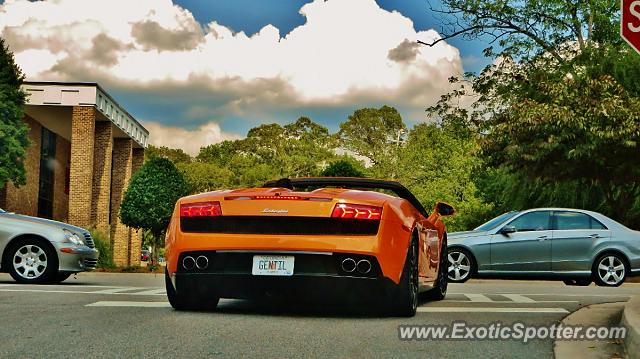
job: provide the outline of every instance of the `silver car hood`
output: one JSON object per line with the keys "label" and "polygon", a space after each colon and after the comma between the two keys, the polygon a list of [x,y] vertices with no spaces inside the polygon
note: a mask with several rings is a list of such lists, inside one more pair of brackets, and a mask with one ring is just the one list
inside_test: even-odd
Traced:
{"label": "silver car hood", "polygon": [[452,232],[447,234],[447,239],[450,240],[461,240],[467,238],[482,236],[486,235],[489,233],[486,231],[474,230],[472,231]]}
{"label": "silver car hood", "polygon": [[65,229],[78,234],[83,235],[89,232],[85,229],[65,223],[47,219],[29,216],[6,212],[0,212],[0,217],[14,219],[27,222],[34,224]]}

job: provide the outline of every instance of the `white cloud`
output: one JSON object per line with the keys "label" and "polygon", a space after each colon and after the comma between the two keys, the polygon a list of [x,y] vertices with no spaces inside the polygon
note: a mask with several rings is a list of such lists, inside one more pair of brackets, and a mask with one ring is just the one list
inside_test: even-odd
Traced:
{"label": "white cloud", "polygon": [[[416,32],[411,21],[400,13],[383,10],[374,0],[317,0],[302,7],[299,12],[306,17],[306,23],[286,34],[269,24],[251,37],[242,32],[236,33],[214,21],[205,25],[198,24],[190,12],[166,0],[60,0],[53,2],[34,2],[23,0],[7,0],[0,8],[0,36],[4,37],[15,52],[18,64],[22,66],[30,80],[98,81],[126,91],[141,90],[164,86],[168,89],[189,87],[195,80],[203,100],[199,103],[183,98],[189,104],[183,115],[192,122],[194,114],[203,125],[213,116],[222,119],[264,113],[263,119],[287,109],[347,107],[354,108],[386,104],[398,107],[409,122],[421,120],[424,109],[450,88],[447,78],[463,72],[459,51],[443,41],[433,47],[415,46],[416,39],[427,41],[440,37],[434,30]],[[174,100],[179,101],[182,95],[176,92]],[[174,119],[177,128],[181,119]]]}
{"label": "white cloud", "polygon": [[214,122],[210,122],[201,126],[197,129],[192,131],[176,127],[165,126],[155,122],[144,122],[144,126],[150,131],[150,144],[157,146],[166,146],[172,148],[180,148],[190,155],[197,155],[201,147],[221,142],[225,140],[230,140],[237,139],[238,136],[223,132],[218,124]]}
{"label": "white cloud", "polygon": [[41,50],[35,49],[28,49],[15,54],[15,59],[25,73],[39,73],[48,70],[56,64],[64,55],[59,53],[57,54],[45,49]]}

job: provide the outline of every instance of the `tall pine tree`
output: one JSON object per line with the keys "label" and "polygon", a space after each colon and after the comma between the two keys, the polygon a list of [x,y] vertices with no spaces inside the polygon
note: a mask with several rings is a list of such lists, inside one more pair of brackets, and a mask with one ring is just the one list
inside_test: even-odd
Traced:
{"label": "tall pine tree", "polygon": [[26,154],[26,149],[29,144],[28,136],[29,126],[23,121],[26,93],[20,89],[25,77],[15,62],[13,55],[5,44],[4,40],[0,38],[0,189],[4,188],[8,182],[12,182],[16,185],[22,185],[26,183],[26,175],[23,161]]}

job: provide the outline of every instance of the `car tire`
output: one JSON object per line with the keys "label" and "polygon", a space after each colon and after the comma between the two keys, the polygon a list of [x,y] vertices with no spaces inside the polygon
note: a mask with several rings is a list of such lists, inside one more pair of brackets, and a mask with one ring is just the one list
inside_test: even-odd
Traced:
{"label": "car tire", "polygon": [[617,253],[608,252],[598,256],[593,265],[592,272],[593,281],[599,286],[617,287],[623,284],[627,276],[630,272],[628,263],[624,257]]}
{"label": "car tire", "polygon": [[418,254],[417,241],[413,238],[409,246],[401,278],[396,297],[392,305],[392,313],[399,316],[406,317],[411,317],[415,316],[418,304],[419,297],[418,266]]}
{"label": "car tire", "polygon": [[170,278],[167,270],[165,268],[165,281],[166,291],[169,303],[174,309],[179,311],[202,310],[215,310],[220,299],[216,297],[204,297],[189,293],[189,295],[185,295],[184,293],[180,293],[176,291]]}
{"label": "car tire", "polygon": [[564,284],[568,285],[569,286],[589,286],[593,281],[590,279],[566,279],[568,280],[563,280]]}
{"label": "car tire", "polygon": [[447,250],[447,271],[448,281],[452,283],[463,283],[469,280],[476,271],[476,263],[472,254],[468,251],[462,248],[455,247]]}
{"label": "car tire", "polygon": [[440,260],[437,277],[433,288],[423,294],[422,298],[427,300],[436,301],[443,300],[446,296],[448,285],[448,267],[447,244],[447,236],[445,232],[440,254]]}
{"label": "car tire", "polygon": [[58,274],[58,257],[51,243],[43,239],[35,237],[26,237],[16,241],[7,249],[5,259],[7,264],[6,269],[14,280],[19,283],[26,284],[40,284],[49,283],[55,279]]}

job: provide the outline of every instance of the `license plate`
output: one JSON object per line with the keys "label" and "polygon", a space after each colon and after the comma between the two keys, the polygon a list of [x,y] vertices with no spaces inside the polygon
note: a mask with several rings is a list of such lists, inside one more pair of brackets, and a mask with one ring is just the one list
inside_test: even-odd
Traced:
{"label": "license plate", "polygon": [[289,276],[293,275],[294,267],[294,256],[266,255],[254,255],[253,260],[252,275],[279,276]]}

